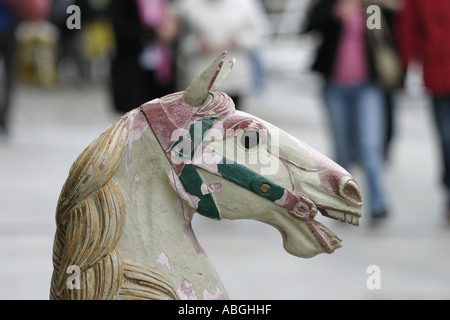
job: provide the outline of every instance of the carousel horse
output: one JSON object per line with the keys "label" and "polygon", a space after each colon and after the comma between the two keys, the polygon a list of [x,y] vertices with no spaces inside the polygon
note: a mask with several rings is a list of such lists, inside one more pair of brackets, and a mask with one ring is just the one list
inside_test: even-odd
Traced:
{"label": "carousel horse", "polygon": [[56,215],[56,231],[53,250],[53,271],[50,294],[50,299],[228,299],[227,293],[216,272],[196,238],[190,223],[195,213],[214,219],[253,219],[273,226],[281,232],[284,249],[295,256],[307,258],[322,253],[331,253],[340,246],[341,239],[324,225],[314,219],[318,211],[324,216],[357,225],[361,215],[362,199],[359,187],[350,174],[322,154],[271,124],[246,113],[235,110],[233,101],[224,93],[216,91],[232,68],[235,60],[225,62],[225,52],[191,84],[187,90],[150,101],[122,116],[82,152],[72,166],[59,198]]}

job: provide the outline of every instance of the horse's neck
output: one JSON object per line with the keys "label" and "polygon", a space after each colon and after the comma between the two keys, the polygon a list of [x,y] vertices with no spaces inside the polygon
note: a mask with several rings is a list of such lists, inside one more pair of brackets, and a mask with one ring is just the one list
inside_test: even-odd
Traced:
{"label": "horse's neck", "polygon": [[126,262],[146,266],[167,276],[174,291],[176,291],[179,298],[190,299],[226,298],[226,293],[222,284],[213,267],[197,241],[191,227],[191,218],[193,213],[187,205],[181,201],[170,185],[169,177],[170,165],[151,129],[145,126],[141,114],[136,114],[135,123],[127,151],[118,167],[114,178],[122,191],[126,207],[126,222],[118,246],[119,252]]}

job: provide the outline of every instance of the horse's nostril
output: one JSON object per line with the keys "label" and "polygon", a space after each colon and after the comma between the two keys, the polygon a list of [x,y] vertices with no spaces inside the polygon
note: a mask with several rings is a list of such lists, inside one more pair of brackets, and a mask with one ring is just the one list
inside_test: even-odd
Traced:
{"label": "horse's nostril", "polygon": [[341,195],[346,199],[355,204],[362,205],[363,201],[359,186],[358,185],[354,180],[351,179],[349,180],[343,184],[343,188],[341,190]]}

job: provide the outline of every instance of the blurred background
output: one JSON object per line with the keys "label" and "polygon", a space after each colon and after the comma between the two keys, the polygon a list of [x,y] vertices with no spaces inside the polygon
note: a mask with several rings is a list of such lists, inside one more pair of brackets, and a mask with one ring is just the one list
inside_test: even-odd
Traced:
{"label": "blurred background", "polygon": [[[72,163],[85,147],[121,115],[147,101],[174,91],[182,91],[191,80],[223,50],[230,51],[229,57],[236,57],[236,77],[231,76],[221,89],[235,99],[238,108],[272,123],[334,159],[338,153],[335,125],[326,91],[330,83],[336,85],[346,72],[328,78],[313,68],[326,36],[324,30],[311,22],[315,10],[331,8],[331,19],[341,19],[343,30],[357,36],[355,20],[343,18],[344,7],[351,11],[350,1],[364,9],[364,32],[370,30],[365,23],[372,15],[365,12],[365,3],[358,0],[256,0],[252,1],[216,0],[135,1],[131,0],[26,0],[27,8],[20,8],[19,1],[0,0],[0,299],[48,299],[52,269],[52,250],[55,227],[55,210],[59,195]],[[393,47],[404,62],[401,83],[385,88],[367,66],[363,78],[390,99],[383,100],[383,110],[378,133],[382,140],[382,169],[376,173],[386,200],[382,212],[374,212],[370,177],[357,149],[350,170],[359,183],[368,202],[358,228],[327,219],[320,220],[343,238],[343,246],[331,255],[322,255],[309,259],[299,259],[284,252],[280,234],[274,228],[252,221],[213,221],[197,215],[193,221],[194,231],[218,272],[232,299],[450,299],[450,212],[449,189],[442,184],[444,139],[435,119],[437,97],[449,96],[450,92],[436,91],[423,80],[426,71],[420,60],[411,59],[408,53],[409,44],[395,43],[395,35],[407,31],[413,10],[406,8],[407,1],[379,1],[375,3],[389,18]],[[380,287],[374,289],[367,285],[372,265],[379,266]],[[433,13],[446,11],[441,9],[429,9]]]}

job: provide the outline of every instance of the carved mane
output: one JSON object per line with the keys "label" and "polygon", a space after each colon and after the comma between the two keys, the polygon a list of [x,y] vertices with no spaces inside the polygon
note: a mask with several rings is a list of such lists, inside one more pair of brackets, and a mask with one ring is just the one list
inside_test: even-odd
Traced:
{"label": "carved mane", "polygon": [[[68,178],[64,185],[57,205],[56,216],[57,228],[54,241],[53,256],[54,273],[52,277],[50,299],[128,299],[176,299],[177,296],[167,277],[154,269],[123,260],[117,246],[125,221],[126,208],[121,191],[112,177],[126,149],[130,132],[128,115],[125,115],[113,124],[84,150],[71,167]],[[76,290],[70,289],[66,283],[71,274],[66,272],[71,265],[80,269],[79,282],[80,288]]]}

